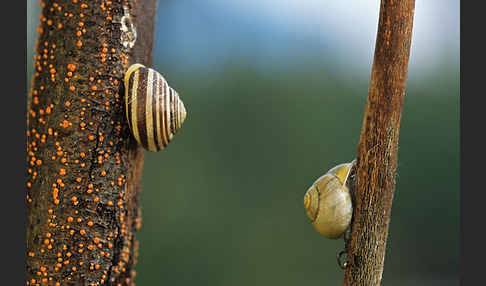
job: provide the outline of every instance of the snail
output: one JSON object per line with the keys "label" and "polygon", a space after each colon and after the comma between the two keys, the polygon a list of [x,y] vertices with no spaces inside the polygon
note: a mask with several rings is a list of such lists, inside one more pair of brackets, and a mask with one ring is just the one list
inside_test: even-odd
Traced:
{"label": "snail", "polygon": [[352,198],[350,193],[349,184],[349,176],[356,160],[351,162],[338,165],[331,169],[325,174],[316,180],[313,184],[307,191],[304,197],[304,205],[306,212],[314,227],[319,233],[328,238],[335,239],[342,237],[345,232],[350,225],[353,212]]}
{"label": "snail", "polygon": [[176,132],[180,129],[187,115],[186,110],[183,103],[175,90],[169,87],[162,75],[153,69],[144,66],[140,64],[133,64],[128,69],[124,77],[125,91],[125,103],[127,120],[131,131],[134,137],[141,146],[146,150],[155,152],[165,148],[171,140]]}

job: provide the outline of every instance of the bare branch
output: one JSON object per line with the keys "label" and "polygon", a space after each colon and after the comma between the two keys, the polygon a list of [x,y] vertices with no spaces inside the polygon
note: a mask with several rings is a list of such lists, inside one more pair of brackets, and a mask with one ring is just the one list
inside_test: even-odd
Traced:
{"label": "bare branch", "polygon": [[407,74],[413,23],[414,9],[414,0],[405,0],[399,1],[381,0],[380,14],[374,59],[371,76],[369,91],[358,150],[355,196],[355,207],[350,242],[347,253],[348,266],[345,271],[344,285],[380,285],[382,277],[387,237],[394,191],[400,121]]}

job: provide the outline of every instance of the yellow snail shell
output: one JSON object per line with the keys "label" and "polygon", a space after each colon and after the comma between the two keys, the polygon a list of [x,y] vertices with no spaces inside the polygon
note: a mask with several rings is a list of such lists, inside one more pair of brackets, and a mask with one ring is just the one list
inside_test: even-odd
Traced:
{"label": "yellow snail shell", "polygon": [[314,227],[319,233],[328,238],[335,239],[340,238],[350,225],[353,211],[352,200],[348,186],[347,181],[355,161],[355,160],[350,163],[346,163],[338,165],[331,169],[325,174],[315,181],[311,187],[307,191],[304,197],[304,205],[306,212]]}
{"label": "yellow snail shell", "polygon": [[177,92],[171,88],[161,74],[151,68],[147,68],[140,64],[133,64],[128,69],[125,75],[124,81],[125,87],[125,103],[127,119],[133,136],[142,147],[150,151],[158,151],[166,147],[174,135],[181,127],[187,115],[186,110],[183,103],[179,97]]}

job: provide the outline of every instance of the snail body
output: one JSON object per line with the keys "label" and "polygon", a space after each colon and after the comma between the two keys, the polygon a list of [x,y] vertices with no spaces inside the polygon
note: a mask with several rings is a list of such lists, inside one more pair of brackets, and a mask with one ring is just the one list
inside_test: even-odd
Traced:
{"label": "snail body", "polygon": [[134,137],[141,146],[147,150],[155,152],[164,149],[172,139],[174,135],[181,127],[187,115],[184,105],[176,91],[170,87],[162,75],[153,69],[144,66],[140,64],[133,64],[128,69],[124,77],[125,91],[125,103],[127,120],[131,131]]}
{"label": "snail body", "polygon": [[340,238],[350,225],[353,212],[352,200],[348,184],[348,177],[356,161],[351,162],[338,165],[331,169],[325,174],[316,180],[313,184],[307,191],[304,197],[304,205],[306,212],[314,227],[319,233],[328,238],[335,239]]}

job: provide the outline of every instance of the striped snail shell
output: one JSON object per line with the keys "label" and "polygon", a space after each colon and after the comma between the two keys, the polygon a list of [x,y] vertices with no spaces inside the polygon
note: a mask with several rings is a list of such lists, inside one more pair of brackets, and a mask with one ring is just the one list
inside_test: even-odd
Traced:
{"label": "striped snail shell", "polygon": [[124,77],[126,114],[130,129],[134,137],[141,146],[147,150],[155,152],[165,148],[171,140],[176,132],[180,129],[186,117],[186,110],[183,103],[175,90],[171,88],[161,74],[154,70],[146,67],[140,64],[133,64],[128,69]]}
{"label": "striped snail shell", "polygon": [[304,197],[304,205],[306,212],[314,227],[319,233],[328,238],[335,239],[340,238],[348,228],[350,224],[353,212],[352,199],[350,194],[348,178],[356,160],[351,162],[338,165],[331,169],[325,174],[316,180],[313,184],[307,191]]}

